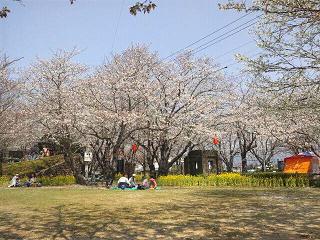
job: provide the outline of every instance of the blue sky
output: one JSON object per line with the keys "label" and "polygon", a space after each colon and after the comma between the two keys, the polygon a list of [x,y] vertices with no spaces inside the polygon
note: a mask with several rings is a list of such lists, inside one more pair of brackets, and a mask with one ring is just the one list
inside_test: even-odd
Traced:
{"label": "blue sky", "polygon": [[[105,57],[110,57],[112,52],[119,52],[134,44],[140,43],[147,44],[154,51],[158,51],[161,57],[165,57],[234,20],[245,14],[232,11],[222,11],[218,9],[218,2],[224,1],[204,0],[199,1],[193,0],[153,0],[158,6],[155,11],[147,15],[141,14],[134,16],[130,15],[128,9],[138,0],[77,0],[75,4],[70,5],[69,0],[24,0],[22,4],[9,0],[4,0],[2,4],[8,6],[12,11],[7,19],[0,19],[0,49],[12,58],[25,57],[17,64],[24,67],[34,60],[36,56],[41,57],[49,57],[52,52],[57,49],[70,49],[76,47],[84,51],[78,56],[78,61],[93,66],[101,64]],[[217,59],[223,66],[234,63],[233,56],[235,52],[245,53],[251,55],[259,51],[255,46],[254,42],[248,43],[253,37],[245,30],[197,54],[215,57],[222,56]],[[226,71],[235,73],[240,65],[235,64]],[[247,44],[236,51],[223,54],[245,43]],[[254,17],[250,15],[244,18],[238,25]],[[212,36],[209,40],[220,35],[223,31]],[[232,25],[224,31],[228,31],[237,25]]]}

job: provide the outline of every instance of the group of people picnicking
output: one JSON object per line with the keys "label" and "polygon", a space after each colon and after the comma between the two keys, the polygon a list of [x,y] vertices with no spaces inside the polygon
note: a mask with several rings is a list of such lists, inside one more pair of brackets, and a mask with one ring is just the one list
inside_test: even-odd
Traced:
{"label": "group of people picnicking", "polygon": [[147,177],[144,177],[141,184],[137,184],[135,178],[135,176],[137,175],[133,174],[132,175],[128,180],[128,175],[123,176],[119,178],[117,187],[124,190],[125,189],[131,189],[135,188],[139,190],[151,189],[155,189],[157,188],[157,184],[155,179],[152,176],[149,180]]}
{"label": "group of people picnicking", "polygon": [[40,187],[41,185],[41,183],[37,182],[36,176],[35,174],[31,174],[28,178],[24,183],[21,183],[20,177],[19,174],[17,174],[11,179],[10,184],[8,187]]}
{"label": "group of people picnicking", "polygon": [[[131,174],[133,175],[128,179],[128,175],[122,176],[118,181],[117,187],[124,190],[125,189],[135,189],[133,188],[140,190],[152,189],[156,189],[157,185],[156,180],[152,177],[148,179],[147,177],[144,177],[141,183],[136,183],[135,174]],[[17,174],[11,179],[10,184],[8,187],[40,187],[41,183],[37,182],[36,175],[32,173],[24,183],[21,183],[20,177],[19,174]]]}

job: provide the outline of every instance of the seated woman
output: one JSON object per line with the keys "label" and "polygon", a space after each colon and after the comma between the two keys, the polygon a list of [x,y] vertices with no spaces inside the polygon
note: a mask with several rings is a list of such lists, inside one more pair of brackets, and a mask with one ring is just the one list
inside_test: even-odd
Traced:
{"label": "seated woman", "polygon": [[152,177],[150,179],[150,189],[156,189],[157,188],[157,184],[155,179]]}
{"label": "seated woman", "polygon": [[25,182],[25,186],[28,187],[40,187],[41,185],[41,184],[37,182],[36,177],[36,175],[35,174],[31,174],[31,175],[27,181]]}
{"label": "seated woman", "polygon": [[136,187],[137,185],[135,182],[135,178],[136,174],[132,174],[132,175],[129,179],[129,186],[132,188]]}
{"label": "seated woman", "polygon": [[30,187],[31,186],[31,182],[30,181],[31,177],[29,177],[27,181],[24,182],[24,187]]}
{"label": "seated woman", "polygon": [[20,174],[16,174],[12,179],[9,186],[7,187],[19,187],[20,186],[19,175]]}
{"label": "seated woman", "polygon": [[36,175],[34,174],[32,174],[30,179],[29,180],[31,184],[32,187],[32,185],[36,186],[37,184]]}
{"label": "seated woman", "polygon": [[118,188],[125,189],[125,188],[129,188],[130,186],[129,179],[128,181],[127,175],[122,177],[118,180]]}
{"label": "seated woman", "polygon": [[148,178],[144,177],[146,178],[143,179],[142,186],[144,189],[148,189],[149,187],[149,183]]}
{"label": "seated woman", "polygon": [[148,177],[143,177],[142,180],[143,178],[142,184],[138,184],[138,190],[144,190],[149,188],[149,182],[147,178]]}

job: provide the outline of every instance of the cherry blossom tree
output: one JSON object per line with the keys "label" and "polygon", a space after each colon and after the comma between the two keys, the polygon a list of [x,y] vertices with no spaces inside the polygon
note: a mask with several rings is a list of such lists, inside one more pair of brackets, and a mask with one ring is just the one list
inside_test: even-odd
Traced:
{"label": "cherry blossom tree", "polygon": [[146,47],[140,46],[135,47],[133,46],[120,54],[114,55],[112,59],[99,68],[93,76],[80,84],[82,85],[77,90],[81,97],[79,108],[83,107],[81,115],[84,124],[78,127],[78,130],[88,136],[94,149],[98,148],[99,150],[95,155],[106,179],[112,179],[115,172],[117,160],[118,160],[124,144],[130,144],[132,134],[148,127],[145,119],[146,113],[145,109],[147,103],[152,95],[153,87],[150,83],[151,69],[156,65],[158,60],[155,54],[150,54]]}
{"label": "cherry blossom tree", "polygon": [[220,130],[220,138],[218,146],[218,151],[219,157],[225,165],[226,167],[227,172],[231,172],[233,171],[234,163],[235,158],[239,155],[240,151],[239,144],[236,132],[232,125],[227,125],[223,131]]}
{"label": "cherry blossom tree", "polygon": [[25,72],[23,76],[26,82],[26,86],[27,90],[25,96],[29,118],[29,122],[27,124],[31,129],[33,139],[39,139],[44,136],[48,136],[61,146],[64,155],[64,159],[72,171],[78,183],[84,183],[84,179],[81,170],[81,161],[75,155],[82,140],[82,135],[76,131],[75,124],[79,124],[78,112],[75,104],[79,101],[78,96],[75,92],[75,88],[78,82],[83,78],[87,68],[80,64],[73,62],[73,58],[79,53],[76,50],[66,51],[61,50],[54,53],[50,59],[39,59],[30,66]]}
{"label": "cherry blossom tree", "polygon": [[136,143],[143,147],[150,170],[154,175],[155,170],[154,166],[155,160],[159,165],[158,175],[166,175],[173,164],[199,143],[211,139],[214,126],[223,121],[222,117],[225,113],[223,109],[228,100],[230,93],[230,84],[222,76],[218,66],[213,63],[211,59],[207,58],[196,59],[189,54],[180,55],[174,62],[168,63],[162,62],[157,55],[152,53],[144,46],[133,46],[122,53],[114,56],[111,60],[98,69],[92,77],[81,83],[81,87],[77,88],[78,94],[82,96],[78,106],[82,108],[81,115],[83,125],[77,127],[79,131],[91,137],[95,144],[99,143],[100,155],[104,157],[100,164],[106,176],[111,177],[123,145],[129,145]]}
{"label": "cherry blossom tree", "polygon": [[187,52],[177,57],[174,62],[164,63],[153,70],[154,78],[151,84],[156,88],[150,102],[148,102],[147,115],[147,122],[149,126],[144,139],[140,144],[149,152],[150,160],[149,167],[153,168],[152,163],[155,160],[159,166],[158,175],[167,175],[170,168],[189,151],[201,143],[206,142],[210,142],[216,126],[221,122],[224,114],[223,108],[227,103],[232,90],[231,86],[221,73],[219,66],[214,63],[211,58],[195,58]]}
{"label": "cherry blossom tree", "polygon": [[239,58],[247,63],[247,70],[254,78],[254,87],[257,92],[258,97],[256,102],[257,107],[264,117],[266,125],[264,130],[268,129],[270,134],[275,137],[286,143],[291,147],[298,149],[310,149],[317,154],[319,134],[319,102],[320,98],[319,91],[319,73],[320,63],[319,59],[320,47],[319,23],[320,5],[319,1],[315,1],[303,0],[299,1],[271,0],[263,0],[259,1],[254,1],[249,5],[242,1],[230,1],[221,7],[225,9],[235,9],[241,11],[264,12],[253,32],[257,42],[262,51],[259,57],[252,59],[240,55]]}
{"label": "cherry blossom tree", "polygon": [[4,150],[8,147],[14,145],[14,139],[17,128],[18,129],[17,125],[19,124],[19,110],[18,106],[20,89],[21,89],[21,83],[11,75],[15,71],[12,66],[19,59],[11,60],[5,55],[1,55],[0,60],[0,123],[1,121],[0,130],[0,175],[2,175],[2,166],[4,154]]}
{"label": "cherry blossom tree", "polygon": [[258,136],[256,142],[256,147],[251,150],[252,155],[254,156],[261,165],[261,169],[263,172],[266,171],[266,167],[271,164],[272,159],[280,150],[280,142],[270,137],[260,136]]}

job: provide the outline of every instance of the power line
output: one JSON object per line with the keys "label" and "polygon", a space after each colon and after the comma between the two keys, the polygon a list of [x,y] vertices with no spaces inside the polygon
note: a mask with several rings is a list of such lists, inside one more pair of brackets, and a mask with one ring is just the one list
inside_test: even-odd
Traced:
{"label": "power line", "polygon": [[[228,68],[237,64],[239,64],[239,62],[238,62],[234,60],[232,60],[236,62],[233,63],[225,66],[225,68]],[[259,52],[249,56],[251,58],[256,56],[262,53],[261,51]]]}
{"label": "power line", "polygon": [[227,55],[227,54],[232,53],[232,52],[241,48],[248,45],[249,44],[255,41],[253,40],[251,40],[247,42],[238,46],[237,47],[232,49],[228,51],[223,53],[224,54],[218,55],[218,56],[214,58],[216,60]]}
{"label": "power line", "polygon": [[[203,44],[192,50],[190,52],[194,54],[197,53],[222,41],[252,26],[258,22],[256,21],[246,26],[244,25],[246,25],[247,24],[251,22],[261,16],[261,15],[258,16],[250,20],[245,23],[240,25],[225,33],[211,40],[204,44]],[[233,32],[234,30],[238,30],[234,32]],[[244,28],[242,26],[245,26]],[[239,29],[240,26],[241,28]],[[227,34],[229,35],[226,35]],[[224,38],[221,38],[222,37]]]}
{"label": "power line", "polygon": [[[234,35],[243,30],[248,28],[258,22],[256,21],[246,26],[245,25],[253,21],[261,16],[262,16],[262,14],[260,15],[255,17],[244,23],[239,25],[231,30],[230,30],[211,40],[190,51],[193,54],[197,53],[217,43]],[[249,15],[251,13],[248,13],[243,16],[229,23],[224,26],[205,36],[196,41],[181,49],[171,54],[164,58],[160,59],[160,62],[155,63],[154,66],[158,65],[161,62],[173,56],[191,46],[192,46],[206,38],[213,35],[214,34],[236,22]],[[254,41],[250,41],[245,43],[223,54],[226,54],[230,52],[240,48]],[[216,70],[215,72],[222,71],[220,70],[226,69],[233,65],[238,64],[236,61],[235,63],[227,65],[221,68]],[[236,33],[232,31],[237,30]],[[242,28],[239,29],[239,27],[242,27]],[[198,50],[195,52],[193,51]]]}
{"label": "power line", "polygon": [[119,14],[118,16],[117,23],[114,36],[112,44],[112,53],[113,51],[115,42],[118,32],[119,25],[123,10],[123,8],[125,0],[122,0],[122,1]]}
{"label": "power line", "polygon": [[[251,24],[242,29],[239,30],[229,35],[224,38],[217,41],[218,42],[219,42],[239,32],[240,31],[244,30],[244,29],[249,27],[256,23],[257,22],[255,22]],[[239,64],[238,62],[235,62],[233,63],[220,68],[213,72],[218,72],[224,69],[226,69],[234,65]],[[252,40],[251,40],[227,52],[230,52],[234,50],[238,49],[254,41]],[[201,49],[194,53],[194,54],[207,48],[215,44],[217,42],[214,42],[208,46],[202,49]],[[261,52],[259,52],[255,54],[248,57],[253,57],[259,54],[261,54]],[[162,61],[166,59],[164,58],[165,59],[160,59],[162,60],[154,65],[154,66],[158,65]]]}
{"label": "power line", "polygon": [[180,50],[174,52],[163,59],[161,60],[165,60],[181,52],[194,45],[207,38],[220,31],[236,22],[244,18],[253,12],[250,12],[246,14],[229,23],[218,29],[212,32],[197,40],[193,42],[185,47],[180,49]]}
{"label": "power line", "polygon": [[[204,47],[200,48],[201,46],[197,48],[192,50],[191,53],[195,54],[204,50],[222,41],[223,40],[224,40],[240,32],[254,25],[255,24],[257,23],[255,22],[249,25],[242,28],[241,28],[235,32],[232,33],[223,38],[213,42],[212,43],[208,45],[209,41],[207,44],[204,44]],[[198,49],[200,50],[197,50]],[[198,51],[195,51],[196,50]]]}

